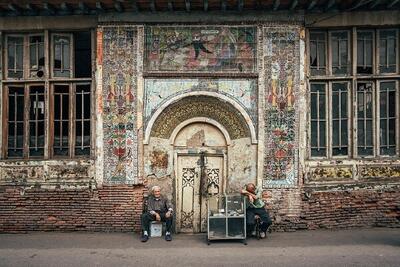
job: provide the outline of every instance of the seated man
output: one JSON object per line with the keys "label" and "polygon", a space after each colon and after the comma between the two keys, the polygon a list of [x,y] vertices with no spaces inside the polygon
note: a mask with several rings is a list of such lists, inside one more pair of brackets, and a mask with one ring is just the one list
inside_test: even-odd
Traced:
{"label": "seated man", "polygon": [[141,241],[145,242],[149,239],[148,232],[149,234],[150,223],[153,221],[161,221],[166,222],[166,230],[165,241],[172,241],[171,231],[172,221],[173,216],[172,215],[173,211],[172,206],[169,200],[161,195],[161,188],[158,186],[153,186],[151,190],[151,194],[147,201],[147,212],[143,213],[141,217],[142,230],[142,234]]}
{"label": "seated man", "polygon": [[246,220],[246,225],[248,232],[252,232],[254,230],[255,222],[255,215],[259,216],[261,221],[260,228],[261,232],[260,234],[261,238],[266,238],[266,232],[272,223],[268,213],[264,208],[265,204],[261,198],[262,190],[258,188],[252,183],[249,183],[242,189],[241,194],[247,197]]}

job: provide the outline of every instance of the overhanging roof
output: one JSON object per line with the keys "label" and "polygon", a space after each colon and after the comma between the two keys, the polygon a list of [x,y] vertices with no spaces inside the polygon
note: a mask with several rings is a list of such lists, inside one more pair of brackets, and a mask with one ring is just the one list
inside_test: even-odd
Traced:
{"label": "overhanging roof", "polygon": [[105,0],[99,1],[85,0],[81,1],[77,0],[71,0],[67,1],[59,0],[38,1],[14,0],[8,1],[4,0],[0,0],[0,16],[57,16],[80,15],[97,15],[107,13],[138,13],[175,12],[179,11],[186,12],[198,11],[207,12],[211,11],[232,12],[243,12],[255,10],[272,12],[281,11],[302,11],[305,13],[319,13],[335,11],[343,12],[350,11],[368,11],[400,9],[400,0]]}

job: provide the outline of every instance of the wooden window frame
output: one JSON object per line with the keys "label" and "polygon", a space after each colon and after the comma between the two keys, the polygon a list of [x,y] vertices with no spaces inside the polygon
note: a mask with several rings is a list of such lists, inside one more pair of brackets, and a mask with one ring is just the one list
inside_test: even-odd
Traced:
{"label": "wooden window frame", "polygon": [[[308,118],[309,122],[310,122],[308,126],[309,136],[309,145],[310,143],[308,156],[313,158],[316,159],[325,159],[329,157],[329,145],[328,147],[329,135],[328,133],[329,129],[329,119],[328,115],[329,97],[328,98],[329,92],[329,85],[325,82],[313,82],[312,84],[324,85],[325,89],[325,107],[326,105],[325,112],[325,120],[326,124],[325,129],[325,142],[326,146],[325,147],[326,149],[325,156],[312,156],[311,137],[312,130],[311,127],[311,120],[312,122],[311,113],[311,82],[310,85],[310,103],[309,108],[310,112],[308,112]],[[319,128],[318,126],[318,130],[319,132]],[[318,137],[318,141],[319,143],[319,139]],[[319,102],[319,97],[318,100]]]}
{"label": "wooden window frame", "polygon": [[[329,142],[328,143],[328,158],[337,159],[344,159],[348,158],[351,154],[351,140],[350,135],[352,127],[351,120],[352,122],[351,105],[351,85],[350,81],[346,80],[337,80],[333,81],[328,81],[328,111],[327,109],[328,116],[328,134],[329,132],[328,138]],[[333,94],[333,83],[343,84],[347,85],[347,117],[347,145],[348,151],[347,155],[333,155],[333,115],[332,108]]]}
{"label": "wooden window frame", "polygon": [[[400,30],[392,27],[388,28],[372,28],[350,27],[352,28],[340,29],[314,28],[306,29],[307,40],[306,41],[306,50],[308,54],[306,59],[308,78],[307,84],[309,88],[311,97],[311,84],[318,83],[326,84],[328,101],[326,113],[330,115],[327,120],[331,125],[332,121],[331,119],[332,113],[331,109],[332,101],[332,84],[345,82],[348,83],[348,150],[348,156],[332,156],[332,125],[328,126],[326,137],[329,141],[327,144],[327,157],[311,156],[311,111],[308,115],[309,126],[308,127],[309,134],[307,139],[308,145],[308,159],[314,160],[341,159],[368,160],[383,158],[400,158],[400,52]],[[379,100],[380,84],[383,82],[390,82],[395,80],[397,105],[396,106],[396,155],[381,155],[380,150],[380,127]],[[358,146],[357,133],[357,84],[361,82],[372,82],[373,88],[373,156],[359,156],[357,146]],[[397,57],[396,58],[396,73],[379,73],[379,32],[385,30],[396,30],[397,37],[396,48]],[[350,62],[348,74],[332,74],[332,67],[331,32],[341,32],[348,31],[348,46],[349,50],[348,55]],[[308,57],[310,54],[310,32],[315,32],[319,33],[324,32],[328,35],[327,46],[325,53],[327,57],[327,67],[328,71],[326,75],[311,75],[311,63]],[[357,32],[362,32],[364,31],[373,33],[373,74],[357,74]]]}
{"label": "wooden window frame", "polygon": [[[30,120],[29,116],[30,112],[30,87],[35,86],[42,86],[44,97],[46,94],[46,88],[44,83],[34,82],[30,83],[9,84],[5,85],[3,92],[3,133],[2,131],[3,137],[2,156],[3,158],[19,160],[18,159],[41,159],[45,156],[30,156],[29,153],[30,145],[29,147],[30,127]],[[8,147],[9,111],[9,104],[8,100],[10,87],[18,87],[23,88],[24,92],[24,105],[23,128],[23,157],[8,157]],[[44,120],[46,121],[47,112],[45,108]],[[46,130],[44,134],[44,138],[46,141]],[[45,146],[44,148],[44,154],[45,152]]]}
{"label": "wooden window frame", "polygon": [[[46,44],[45,46],[46,42],[45,33],[43,32],[40,33],[37,33],[27,34],[27,47],[28,45],[27,52],[28,50],[27,57],[27,73],[26,78],[29,79],[43,79],[48,76],[45,70],[46,68]],[[31,72],[30,59],[31,61],[30,54],[30,37],[41,36],[43,37],[43,46],[45,62],[44,63],[43,70],[44,74],[43,77],[35,77],[31,76]]]}
{"label": "wooden window frame", "polygon": [[[325,61],[325,74],[326,76],[329,72],[329,70],[328,57],[326,52],[328,49],[328,35],[327,31],[312,30],[308,35],[309,36],[308,40],[307,51],[307,56],[308,54],[307,60],[311,59],[310,58],[311,52],[310,54],[311,48],[311,44],[310,46],[311,40],[311,33],[324,34],[325,38],[325,49],[324,53]],[[312,74],[312,72],[311,63],[310,61],[309,68],[309,72],[311,76]],[[317,57],[318,55],[318,41],[317,43]],[[317,76],[322,74],[317,74],[319,75],[314,75],[312,76]],[[319,68],[319,65],[316,67]]]}
{"label": "wooden window frame", "polygon": [[358,94],[357,88],[359,87],[357,87],[359,83],[371,83],[372,85],[372,94],[371,92],[372,98],[372,143],[373,141],[372,147],[372,151],[373,151],[372,155],[360,156],[358,153],[358,121],[357,108],[353,109],[354,123],[353,125],[355,130],[354,129],[355,136],[353,146],[354,150],[353,155],[354,158],[363,159],[371,159],[377,157],[376,150],[377,143],[376,140],[377,131],[376,126],[376,107],[377,103],[376,94],[376,81],[371,79],[372,80],[360,80],[356,82],[356,88],[353,92],[353,96],[354,102],[356,105],[358,103],[357,92]]}
{"label": "wooden window frame", "polygon": [[[330,76],[350,76],[352,73],[352,68],[351,49],[351,45],[352,43],[350,31],[349,29],[345,29],[341,30],[329,30],[328,33],[328,49],[327,47],[328,53],[328,72]],[[334,33],[341,33],[346,31],[347,35],[347,63],[349,63],[347,67],[348,68],[347,73],[341,74],[343,73],[335,74],[333,72],[333,64],[332,35]],[[340,58],[340,53],[339,55],[339,60]]]}
{"label": "wooden window frame", "polygon": [[[1,81],[3,85],[2,98],[2,142],[0,152],[2,159],[17,161],[59,159],[74,159],[76,158],[89,159],[94,157],[95,137],[95,125],[96,115],[94,111],[95,96],[94,91],[94,76],[96,57],[96,37],[94,29],[80,29],[76,31],[86,31],[90,33],[91,61],[91,75],[88,77],[74,78],[75,73],[74,50],[74,34],[75,30],[58,32],[60,31],[49,32],[49,30],[15,33],[5,33],[0,32],[1,61],[3,68],[0,68]],[[22,157],[14,157],[10,158],[7,156],[8,150],[8,87],[20,87],[24,92],[24,109],[30,100],[29,93],[29,86],[43,86],[44,90],[45,113],[44,120],[45,133],[44,136],[44,155],[40,156],[29,156],[29,149],[28,145],[29,137],[29,114],[30,110],[24,112],[24,148]],[[68,84],[69,88],[69,99],[70,103],[69,116],[68,156],[54,156],[53,149],[54,136],[52,135],[53,131],[54,106],[53,91],[54,84]],[[90,86],[90,148],[88,154],[75,155],[75,93],[77,84],[86,84]],[[71,39],[70,52],[70,75],[67,77],[54,77],[53,73],[54,53],[54,36],[61,36],[67,36]],[[9,36],[23,37],[23,77],[19,78],[7,77],[8,71],[8,53],[7,41]],[[44,73],[43,77],[30,77],[30,36],[42,36],[44,44]]]}
{"label": "wooden window frame", "polygon": [[[355,65],[355,73],[358,77],[375,75],[377,72],[377,60],[376,55],[377,47],[376,43],[377,37],[376,30],[372,29],[356,29],[352,32],[355,36],[355,45],[353,46],[355,50],[353,52],[355,56],[353,61],[356,61],[352,63]],[[358,73],[357,69],[358,65],[358,33],[360,33],[361,32],[368,32],[372,33],[372,74]]]}
{"label": "wooden window frame", "polygon": [[381,154],[380,150],[381,148],[380,139],[380,135],[377,134],[376,141],[376,154],[380,157],[385,158],[389,158],[400,155],[400,118],[400,84],[398,80],[388,79],[390,80],[384,80],[380,79],[382,80],[377,80],[376,85],[376,115],[375,113],[376,119],[376,123],[375,128],[380,132],[380,123],[381,119],[380,112],[380,93],[381,83],[387,83],[394,82],[395,88],[395,96],[396,100],[395,113],[396,118],[395,119],[395,127],[396,131],[395,138],[395,142],[397,139],[395,150],[395,155]]}
{"label": "wooden window frame", "polygon": [[[89,85],[90,113],[89,121],[90,127],[90,132],[92,133],[93,131],[93,122],[92,124],[93,118],[93,99],[93,86],[91,82],[77,82],[73,84],[73,103],[75,103],[76,97],[76,91],[77,85]],[[73,132],[73,136],[71,140],[73,146],[72,147],[72,153],[74,158],[85,157],[88,155],[76,155],[75,151],[76,149],[76,125],[77,121],[76,116],[76,105],[73,105]],[[92,146],[93,142],[92,139],[92,135],[91,133],[90,136],[90,144],[89,151],[90,149],[90,154],[92,154]],[[84,121],[82,122],[88,121],[82,117],[80,120]]]}
{"label": "wooden window frame", "polygon": [[[399,29],[393,28],[387,28],[383,29],[379,29],[375,30],[377,31],[375,40],[376,44],[376,74],[383,76],[388,75],[398,74],[400,71],[399,63],[400,59],[399,60],[400,54],[399,56],[400,49],[399,47],[400,43],[399,39],[400,39],[399,33]],[[396,67],[396,71],[394,72],[386,72],[384,73],[380,72],[380,33],[383,31],[389,31],[392,30],[396,32],[397,41],[396,42]]]}
{"label": "wooden window frame", "polygon": [[[74,38],[73,33],[55,32],[51,34],[50,57],[51,78],[54,79],[60,80],[71,79],[74,77],[75,70],[74,61],[75,57],[74,56]],[[70,74],[68,77],[60,76],[56,76],[54,72],[55,70],[54,66],[55,50],[55,36],[65,36],[70,38],[70,47],[69,51],[70,59],[69,57],[70,63]]]}
{"label": "wooden window frame", "polygon": [[[10,80],[18,80],[16,81],[22,80],[26,78],[26,71],[27,57],[25,56],[24,55],[27,55],[27,43],[26,45],[27,39],[26,34],[5,34],[4,37],[4,65],[4,75],[5,79]],[[8,54],[8,37],[21,37],[23,38],[23,59],[22,64],[23,64],[22,68],[23,74],[22,72],[22,77],[18,78],[19,77],[9,77]]]}

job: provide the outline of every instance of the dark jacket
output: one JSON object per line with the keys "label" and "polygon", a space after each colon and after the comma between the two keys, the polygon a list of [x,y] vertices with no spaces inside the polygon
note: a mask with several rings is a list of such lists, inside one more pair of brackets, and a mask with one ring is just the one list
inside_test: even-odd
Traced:
{"label": "dark jacket", "polygon": [[172,212],[173,208],[171,202],[166,198],[162,196],[159,198],[158,199],[156,198],[152,195],[151,194],[148,198],[147,203],[147,208],[148,212],[155,211],[158,213],[159,212],[166,212],[169,210],[171,210]]}

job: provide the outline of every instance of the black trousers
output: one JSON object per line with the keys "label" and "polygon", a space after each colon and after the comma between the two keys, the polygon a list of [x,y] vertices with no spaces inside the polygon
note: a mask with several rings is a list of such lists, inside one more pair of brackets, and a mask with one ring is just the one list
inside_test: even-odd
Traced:
{"label": "black trousers", "polygon": [[[151,214],[149,213],[151,212],[146,212],[141,215],[141,221],[142,231],[146,231],[149,232],[150,224],[152,221],[156,221],[156,216]],[[158,214],[160,215],[161,219],[162,222],[166,222],[166,230],[167,232],[171,232],[172,222],[172,218],[173,218],[172,214],[169,218],[166,218],[166,212],[159,212]]]}
{"label": "black trousers", "polygon": [[261,226],[260,224],[261,231],[265,232],[272,223],[272,221],[268,213],[265,209],[266,208],[247,208],[246,211],[246,223],[247,231],[253,231],[255,224],[255,215],[259,215],[261,222]]}

